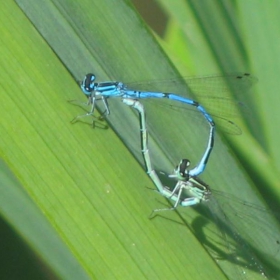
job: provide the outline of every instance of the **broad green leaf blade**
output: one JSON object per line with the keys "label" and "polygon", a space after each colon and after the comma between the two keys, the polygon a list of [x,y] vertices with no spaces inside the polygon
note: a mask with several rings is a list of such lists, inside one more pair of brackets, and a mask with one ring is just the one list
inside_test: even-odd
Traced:
{"label": "broad green leaf blade", "polygon": [[[14,177],[5,165],[3,161],[0,161],[1,195],[0,200],[2,218],[8,222],[13,227],[15,232],[23,239],[35,254],[34,258],[38,261],[33,261],[33,265],[37,265],[37,268],[30,268],[25,262],[25,271],[21,271],[21,263],[17,263],[17,269],[13,272],[16,260],[15,257],[8,259],[7,252],[3,251],[7,256],[4,261],[1,270],[1,276],[6,279],[14,279],[19,277],[23,279],[28,279],[28,277],[40,277],[40,279],[47,279],[47,274],[54,279],[58,278],[71,279],[89,279],[80,265],[74,257],[70,254],[68,249],[48,222],[47,220]],[[23,247],[17,248],[17,252],[13,252],[15,255],[23,253],[29,262],[32,258]],[[8,239],[2,239],[6,246],[11,248],[14,240]],[[19,272],[24,273],[24,275],[19,275]],[[12,261],[12,264],[6,261]],[[45,268],[50,271],[44,271]],[[42,267],[46,265],[49,267]],[[20,261],[24,263],[21,259]]]}
{"label": "broad green leaf blade", "polygon": [[[182,226],[181,221],[174,213],[167,213],[173,221],[167,226],[165,220],[156,219],[152,222],[147,218],[161,197],[146,187],[152,188],[152,184],[142,169],[116,136],[111,129],[93,129],[86,125],[71,125],[70,120],[81,111],[65,102],[75,96],[80,96],[80,91],[75,82],[49,47],[17,7],[6,3],[1,10],[2,32],[1,57],[1,127],[1,155],[23,187],[31,200],[29,207],[36,205],[33,215],[43,216],[41,223],[47,220],[56,233],[56,238],[64,242],[60,246],[68,249],[66,254],[58,264],[60,270],[69,272],[71,277],[59,272],[61,278],[83,279],[84,275],[89,275],[93,279],[120,279],[167,278],[185,277],[195,279],[206,273],[201,271],[201,267],[205,266],[213,272],[209,279],[223,278],[223,274],[191,232],[187,226]],[[7,215],[6,220],[22,235],[20,212],[14,221]],[[42,258],[47,252],[45,248],[35,245],[30,247]],[[31,231],[27,245],[34,244],[36,232]],[[44,261],[55,271],[57,271],[48,255]],[[73,263],[67,262],[75,257],[77,265],[73,267]],[[190,259],[187,252],[198,252]],[[56,23],[63,23],[63,19],[57,18]],[[11,202],[16,205],[21,197]],[[56,39],[62,34],[56,30]],[[195,212],[190,209],[189,214],[196,216]],[[1,209],[7,206],[4,201]],[[73,268],[79,275],[72,273]],[[64,49],[71,48],[70,43]],[[42,11],[47,12],[41,5]]]}
{"label": "broad green leaf blade", "polygon": [[[88,1],[72,3],[62,1],[53,3],[46,1],[44,6],[29,2],[19,1],[26,12],[36,27],[76,79],[80,77],[81,73],[92,72],[92,67],[100,77],[110,76],[116,79],[126,80],[149,79],[155,72],[157,77],[166,77],[175,74],[162,52],[153,39],[141,25],[130,8],[121,2],[107,1],[97,5]],[[128,151],[121,149],[108,141],[108,131],[104,131],[108,146],[102,151],[99,147],[98,152],[102,155],[103,165],[98,164],[98,154],[86,155],[80,151],[79,156],[97,166],[98,174],[102,174],[112,182],[115,175],[116,168],[112,158],[107,157],[107,151],[113,147],[118,159],[117,163],[119,170],[125,170],[125,180],[122,176],[119,184],[115,183],[114,188],[118,195],[118,199],[133,197],[133,203],[126,203],[127,199],[123,200],[128,211],[138,223],[140,218],[128,207],[134,208],[148,199],[153,198],[153,194],[147,193],[135,186],[135,182],[139,182],[135,176],[136,164],[133,168],[131,163],[120,161]],[[150,257],[148,267],[157,267],[155,273],[160,278],[161,273],[169,276],[172,270],[176,270],[175,274],[178,278],[181,270],[186,278],[189,272],[193,278],[199,276],[198,270],[187,270],[184,264],[191,260],[186,252],[198,252],[194,246],[195,242],[191,242],[192,250],[187,250],[190,240],[185,234],[179,245],[177,241],[181,231],[177,229],[171,232],[166,230],[166,221],[160,221],[163,227],[156,230],[171,249],[174,263],[169,263],[168,268],[156,264],[163,263],[161,254],[151,244],[142,254],[146,260],[148,252],[150,256],[157,255],[155,264]],[[222,188],[227,185],[229,176],[232,180],[228,190],[237,195],[258,202],[249,189],[247,178],[243,176],[241,171],[221,141],[217,139],[216,151],[220,153],[212,156],[208,173],[216,176],[207,175],[210,182]],[[75,128],[75,135],[79,135],[78,141],[85,149],[86,143],[90,143],[87,151],[92,151],[97,144],[96,130],[94,136],[90,137],[93,132],[86,131],[87,126]],[[118,210],[118,202],[114,200],[113,210],[108,200],[104,201],[101,198],[102,202],[95,210],[112,223],[109,218],[108,208],[116,214]],[[191,134],[188,140],[188,148],[190,156],[193,157],[197,155],[196,143],[204,141]],[[114,129],[116,123],[122,123],[124,115],[121,105],[114,104],[114,115],[115,123],[112,122]],[[133,222],[129,223],[122,208],[120,216],[126,221],[126,225],[114,224],[114,234],[122,232],[121,228],[129,225],[133,230]],[[136,262],[141,270],[147,275],[147,268],[141,258],[137,258]],[[153,232],[149,230],[148,221],[144,221],[145,227],[140,227],[149,236],[154,236]],[[120,133],[124,139],[130,136],[131,132],[124,128]],[[96,172],[90,181],[88,177],[84,183],[85,186],[92,182],[96,183]],[[72,53],[77,55],[78,52],[82,57],[78,61],[70,59]],[[195,264],[201,268],[199,254],[205,251],[201,251],[196,255]],[[88,196],[96,205],[100,200],[93,199],[93,195],[91,191]],[[171,133],[180,133],[180,128],[171,128]],[[135,193],[142,193],[139,201],[135,200]],[[132,180],[128,188],[124,181],[130,178]],[[194,130],[196,125],[190,123],[190,131]],[[143,237],[140,233],[137,237],[140,243]],[[98,192],[99,185],[97,183],[94,191]],[[72,138],[65,137],[64,144]],[[60,19],[59,26],[53,19]],[[207,256],[203,263],[208,261],[213,265]],[[221,173],[217,178],[216,174],[218,169]],[[65,93],[65,89],[60,90],[68,96],[69,92]],[[191,212],[190,208],[181,211]],[[211,268],[206,266],[204,273]],[[54,36],[54,34],[63,34],[63,36]],[[173,152],[174,147],[172,146],[169,153]],[[75,169],[71,162],[71,171]],[[135,227],[134,232],[141,232]],[[110,266],[114,272],[115,266]],[[116,14],[123,15],[116,18]],[[242,190],[235,186],[242,186]],[[150,207],[155,208],[151,202]],[[181,251],[182,245],[185,250]],[[75,164],[80,160],[76,159]],[[88,9],[89,5],[93,9]],[[57,110],[61,116],[61,111]],[[138,273],[133,270],[135,275]]]}

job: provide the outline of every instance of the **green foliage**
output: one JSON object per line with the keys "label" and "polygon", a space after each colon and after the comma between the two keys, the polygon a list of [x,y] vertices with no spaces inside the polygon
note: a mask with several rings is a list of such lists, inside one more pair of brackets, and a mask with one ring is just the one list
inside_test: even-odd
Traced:
{"label": "green foliage", "polygon": [[[176,279],[219,279],[226,278],[223,270],[232,275],[238,274],[238,266],[246,271],[248,278],[260,273],[254,268],[246,268],[248,259],[242,264],[220,259],[227,257],[226,249],[212,226],[205,227],[208,234],[207,243],[196,226],[204,230],[205,220],[193,209],[179,209],[175,212],[163,213],[163,218],[147,219],[151,211],[167,201],[148,188],[155,188],[145,172],[110,126],[100,121],[95,129],[83,123],[73,125],[69,122],[75,116],[84,112],[81,108],[70,105],[66,100],[83,98],[76,81],[81,79],[85,73],[92,72],[97,73],[100,81],[110,79],[128,81],[144,80],[178,75],[178,68],[183,75],[191,73],[202,74],[239,71],[245,68],[254,73],[261,81],[256,90],[259,94],[252,95],[250,102],[253,108],[253,121],[240,119],[244,136],[226,142],[217,136],[215,150],[203,177],[210,185],[255,203],[260,203],[256,189],[266,189],[265,198],[276,197],[278,183],[275,175],[279,167],[278,132],[274,129],[277,122],[277,84],[270,82],[277,72],[276,54],[270,59],[278,39],[275,35],[278,17],[272,17],[274,22],[269,24],[267,18],[274,10],[273,4],[267,7],[260,1],[236,1],[235,7],[227,1],[220,4],[199,7],[191,1],[181,6],[164,6],[171,18],[168,37],[180,44],[162,43],[162,47],[128,2],[117,0],[93,1],[87,0],[33,1],[17,0],[19,6],[11,2],[3,2],[0,9],[1,31],[0,57],[1,103],[0,149],[3,162],[1,166],[1,214],[3,219],[35,254],[39,262],[48,268],[51,274],[63,279],[144,279]],[[117,103],[114,109],[115,122],[122,121],[125,113]],[[216,256],[215,260],[205,249],[211,240]],[[202,141],[194,134],[190,134],[190,144]],[[122,132],[121,138],[130,137],[130,126]],[[188,73],[184,72],[178,60],[187,62]],[[229,149],[229,143],[240,157],[238,162]],[[270,230],[276,234],[278,229],[273,223]],[[189,150],[190,157],[196,155],[196,150]],[[275,273],[273,266],[268,266],[271,274]],[[257,240],[262,240],[263,236],[255,236]],[[251,231],[244,226],[244,231]]]}

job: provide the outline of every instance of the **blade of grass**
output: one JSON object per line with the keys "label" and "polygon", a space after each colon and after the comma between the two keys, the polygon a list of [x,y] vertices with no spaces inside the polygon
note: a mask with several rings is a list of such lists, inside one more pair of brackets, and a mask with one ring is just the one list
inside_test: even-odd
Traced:
{"label": "blade of grass", "polygon": [[[57,3],[55,8],[50,1],[48,2],[51,12],[46,14],[47,9],[34,5],[28,10],[29,14],[33,12],[37,21],[35,25],[43,34],[45,38],[71,72],[77,78],[77,74],[80,70],[81,65],[85,65],[85,70],[91,71],[93,64],[95,69],[101,69],[109,75],[121,78],[125,76],[130,80],[137,78],[137,69],[141,69],[149,79],[151,74],[155,73],[159,76],[165,77],[171,73],[171,68],[168,68],[168,61],[165,60],[161,50],[154,46],[154,41],[151,37],[147,36],[146,32],[135,18],[129,7],[119,3],[116,7],[112,1],[105,2],[94,7],[93,11],[84,9],[90,5],[87,1],[83,2],[69,4],[62,1]],[[229,172],[238,174],[241,172],[226,150],[226,146],[219,149],[219,155],[223,155],[224,159],[227,163],[228,171],[223,173],[219,181],[215,179],[212,181],[223,186],[227,180]],[[87,49],[86,56],[79,60],[79,65],[73,67],[73,61],[68,62],[64,57],[70,57],[69,53],[79,53],[83,56],[85,52],[81,52],[81,46]],[[59,32],[56,25],[51,26],[52,18],[60,18],[60,27],[68,32]],[[235,189],[236,184],[244,185],[248,185],[245,178],[239,177],[232,184],[232,188]],[[65,35],[62,39],[58,40],[58,36],[50,38],[46,36],[55,32]],[[126,168],[124,163],[122,167],[127,173],[131,174],[135,172],[131,165]],[[108,166],[104,165],[99,171],[106,170],[106,175],[110,174],[110,180],[113,175],[108,172]],[[173,232],[174,238],[169,238],[167,241],[173,243],[177,236],[177,231]],[[116,185],[119,194],[123,194],[120,198],[127,196],[120,190],[126,191]],[[146,62],[152,58],[156,65],[152,66]],[[176,258],[180,257],[180,245],[176,251]],[[48,29],[40,28],[40,23],[44,22],[43,26],[48,26]],[[39,11],[43,11],[46,18],[44,21]],[[127,15],[124,17],[115,18],[115,14]],[[86,143],[85,138],[79,137],[80,142]],[[129,188],[129,196],[136,191]],[[149,254],[155,254],[154,250],[150,247]],[[135,40],[139,40],[141,44],[134,45]],[[120,123],[122,120],[121,116],[115,120]],[[79,34],[80,38],[75,38],[72,34]],[[120,159],[125,152],[123,150],[119,155]],[[113,159],[107,158],[107,165]],[[127,41],[127,37],[135,39]],[[66,23],[71,22],[70,28]],[[109,147],[102,152],[105,154]],[[73,46],[68,53],[69,46]],[[170,269],[178,266],[174,264]],[[194,137],[192,141],[198,141]],[[195,263],[198,265],[198,258]],[[183,266],[180,269],[183,273]],[[80,18],[78,15],[84,15]],[[159,232],[164,235],[163,231]],[[78,43],[82,40],[82,44]],[[98,140],[94,138],[94,142]],[[175,271],[179,274],[179,270]]]}
{"label": "blade of grass", "polygon": [[[89,279],[83,269],[74,257],[70,254],[68,249],[48,222],[44,216],[14,177],[3,161],[0,161],[1,195],[0,199],[1,213],[2,218],[6,220],[12,227],[15,232],[27,245],[31,250],[35,252],[35,256],[27,252],[23,245],[18,247],[12,258],[7,258],[8,252],[3,251],[6,256],[2,263],[1,274],[3,278],[10,279],[15,279],[18,277],[24,279],[28,279],[28,277],[38,277],[41,279],[47,279],[49,275],[53,279],[65,278],[63,279]],[[34,258],[32,265],[36,267],[29,267],[28,261],[25,265],[25,269],[21,270],[20,264],[25,262],[23,260],[19,260],[21,263],[15,261],[16,254],[24,254],[29,262]],[[15,241],[2,236],[2,240],[8,248],[12,248],[11,243]],[[17,269],[13,270],[16,263]],[[4,228],[1,229],[3,234]]]}
{"label": "blade of grass", "polygon": [[[1,10],[2,31],[1,58],[1,90],[2,94],[1,113],[1,155],[20,182],[36,207],[33,215],[42,215],[56,231],[57,236],[68,249],[67,257],[58,263],[71,273],[70,264],[65,264],[66,260],[75,257],[81,267],[73,266],[83,275],[88,274],[92,278],[129,278],[132,274],[134,279],[189,277],[197,279],[206,272],[200,272],[200,267],[205,265],[212,270],[211,279],[221,278],[223,274],[204,250],[188,228],[172,221],[167,228],[165,221],[157,220],[151,222],[146,218],[154,207],[157,194],[142,187],[152,185],[146,175],[116,136],[110,129],[105,130],[99,129],[94,130],[87,126],[70,124],[69,120],[78,113],[78,109],[67,104],[66,100],[74,95],[79,96],[81,92],[69,74],[17,7],[6,3]],[[22,235],[21,222],[19,213],[16,222],[9,217],[4,217]],[[40,256],[46,255],[46,248],[41,248],[36,244],[33,249]],[[27,245],[36,239],[36,232],[32,231],[28,238]],[[194,258],[190,259],[186,252],[198,251]],[[8,201],[2,201],[2,208],[7,207]],[[50,259],[45,262],[55,270]],[[185,238],[177,239],[177,231]],[[15,198],[12,204],[17,204],[19,200]],[[57,18],[57,22],[63,23],[63,19]],[[82,279],[74,274],[73,279]],[[137,186],[137,182],[141,182],[142,188]],[[61,35],[57,30],[56,39]],[[41,7],[42,11],[48,12]]]}

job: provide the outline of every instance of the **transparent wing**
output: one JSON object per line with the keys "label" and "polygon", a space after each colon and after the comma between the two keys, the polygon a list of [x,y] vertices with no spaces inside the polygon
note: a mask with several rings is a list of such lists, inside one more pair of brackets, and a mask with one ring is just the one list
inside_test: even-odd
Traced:
{"label": "transparent wing", "polygon": [[[279,221],[280,217],[280,213],[271,211],[267,208],[263,207],[263,202],[256,196],[254,192],[244,191],[254,203],[246,201],[220,191],[212,190],[212,195],[209,200],[193,207],[201,215],[188,217],[191,211],[190,207],[180,208],[180,217],[182,217],[185,224],[190,225],[195,235],[230,279],[248,279],[252,280],[261,279],[279,279],[280,271],[279,265],[280,257],[280,245],[279,241],[280,233]],[[161,174],[161,181],[172,189],[175,183],[165,174]],[[182,200],[187,197],[181,197]]]}
{"label": "transparent wing", "polygon": [[[279,219],[279,213],[272,212],[262,206],[247,202],[221,192],[213,191],[213,196],[207,205],[212,215],[214,221],[221,231],[221,240],[226,241],[224,258],[225,258],[234,264],[236,269],[244,279],[278,279],[280,272],[279,266],[280,256],[280,246],[279,242],[280,230],[277,218]],[[250,278],[248,271],[255,276]]]}
{"label": "transparent wing", "polygon": [[[137,90],[144,91],[155,91],[175,94],[198,101],[215,120],[215,121],[220,129],[227,133],[236,135],[241,134],[241,131],[235,123],[230,119],[240,116],[240,114],[249,115],[250,111],[242,100],[242,96],[249,90],[251,86],[257,82],[257,79],[249,74],[239,73],[233,73],[233,74],[198,77],[190,77],[152,81],[144,81],[140,83],[133,83],[127,84],[127,87]],[[196,110],[191,106],[177,102],[172,105],[168,105],[173,111]],[[165,103],[158,100],[158,106],[164,106]]]}
{"label": "transparent wing", "polygon": [[166,79],[149,81],[144,81],[132,83],[126,83],[127,87],[132,89],[146,91],[154,91],[169,92],[184,96],[191,98],[195,93],[195,96],[200,96],[201,98],[208,97],[228,97],[232,92],[240,96],[249,90],[258,80],[257,78],[247,73],[229,73],[231,74],[215,75],[195,77],[170,77]]}

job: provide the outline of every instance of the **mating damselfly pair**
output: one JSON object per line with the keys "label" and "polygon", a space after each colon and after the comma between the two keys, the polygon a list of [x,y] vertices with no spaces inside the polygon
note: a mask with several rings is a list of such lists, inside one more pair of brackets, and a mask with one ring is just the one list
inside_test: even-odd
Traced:
{"label": "mating damselfly pair", "polygon": [[[232,133],[239,133],[238,127],[233,122],[226,119],[227,116],[235,115],[229,109],[236,105],[229,97],[230,90],[241,92],[251,86],[255,79],[248,74],[204,77],[203,79],[197,79],[188,80],[185,93],[181,90],[185,86],[172,85],[173,89],[160,92],[160,88],[166,88],[166,81],[159,81],[157,85],[158,91],[139,90],[139,85],[135,85],[135,89],[120,82],[108,82],[96,83],[94,74],[87,74],[80,86],[88,99],[87,105],[91,105],[91,110],[86,114],[76,117],[73,122],[83,117],[93,115],[97,101],[101,100],[105,110],[103,115],[109,115],[110,111],[108,101],[115,97],[120,97],[123,103],[136,109],[140,117],[141,148],[147,172],[157,188],[158,192],[165,197],[174,201],[173,210],[179,205],[186,206],[194,205],[204,201],[212,202],[214,213],[217,223],[227,229],[227,237],[237,244],[232,246],[238,248],[239,252],[231,252],[236,249],[229,249],[233,262],[240,266],[242,271],[251,270],[255,271],[260,275],[269,275],[258,257],[253,253],[252,244],[257,244],[261,241],[252,240],[248,235],[244,238],[238,234],[242,229],[233,221],[228,221],[229,214],[233,217],[236,212],[233,208],[230,214],[225,209],[232,196],[227,197],[228,201],[220,206],[216,201],[208,185],[197,177],[204,171],[214,144],[215,126],[212,116],[221,115],[220,110],[224,111],[224,117],[220,119],[226,130]],[[188,130],[188,122],[190,113],[186,108],[193,108],[199,113],[208,127],[206,148],[198,164],[193,168],[188,169],[190,161],[183,159],[187,151],[190,133],[197,133],[198,137],[203,138],[200,133],[200,125]],[[277,235],[269,233],[269,221],[273,222],[265,209],[258,207],[257,212],[263,223],[267,224],[266,230],[271,238],[268,242],[263,242],[262,251],[270,257],[277,255]],[[173,173],[165,176],[176,181],[173,189],[163,184],[158,173],[163,169],[167,170],[170,163],[174,167],[175,161],[177,165]],[[121,123],[113,124],[120,136],[123,130],[127,130],[131,128],[124,122],[131,119],[131,115],[123,117]],[[203,95],[207,93],[204,99],[206,103],[202,105],[190,98],[191,90]],[[148,107],[148,120],[151,137],[154,143],[148,147],[145,111]],[[252,205],[244,209],[240,214],[250,216],[250,211],[256,210]],[[132,137],[132,143],[131,150],[136,149],[138,141]],[[179,127],[176,134],[168,135],[168,132],[174,127]],[[156,156],[149,156],[157,148]],[[240,262],[236,261],[235,255],[240,256]],[[255,217],[251,218],[252,224],[256,221]],[[263,225],[256,225],[259,231]],[[146,82],[147,87],[154,86]],[[168,161],[161,160],[164,156]],[[164,209],[156,209],[155,211],[166,210]],[[184,79],[178,82],[183,83]],[[154,164],[157,158],[158,163]],[[179,94],[175,91],[179,89]],[[245,275],[241,276],[246,279]]]}

